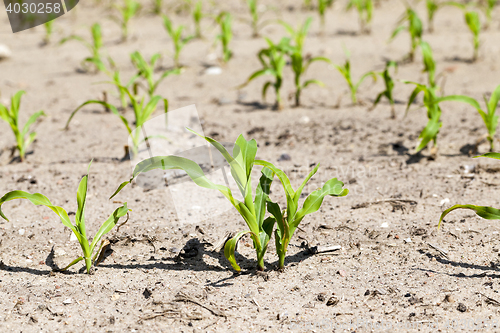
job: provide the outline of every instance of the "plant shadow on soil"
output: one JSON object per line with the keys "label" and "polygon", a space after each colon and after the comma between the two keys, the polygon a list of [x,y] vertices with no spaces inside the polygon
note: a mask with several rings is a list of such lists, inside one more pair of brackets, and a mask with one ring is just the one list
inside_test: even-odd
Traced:
{"label": "plant shadow on soil", "polygon": [[[466,269],[475,269],[485,271],[492,271],[500,273],[500,270],[495,266],[487,266],[471,264],[462,262],[458,262],[437,256],[434,255],[423,250],[419,250],[420,253],[426,255],[430,260],[434,259],[438,262],[444,265],[450,265],[456,267],[460,267]],[[493,274],[488,274],[484,272],[479,274],[466,275],[463,273],[451,274],[444,272],[439,272],[434,270],[419,268],[415,268],[413,269],[425,272],[430,272],[436,274],[442,274],[454,277],[463,278],[481,278],[485,277],[496,278],[500,278],[500,274],[492,273]]]}

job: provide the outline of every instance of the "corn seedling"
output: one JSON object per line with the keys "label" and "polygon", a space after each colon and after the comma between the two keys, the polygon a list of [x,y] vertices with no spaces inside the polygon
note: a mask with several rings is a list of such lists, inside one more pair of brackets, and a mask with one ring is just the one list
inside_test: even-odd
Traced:
{"label": "corn seedling", "polygon": [[[151,116],[156,109],[159,102],[163,99],[164,105],[164,112],[168,113],[168,100],[156,95],[154,96],[146,103],[144,97],[140,99],[131,93],[127,87],[119,86],[120,89],[128,96],[134,112],[134,120],[135,128],[141,128],[145,122],[149,120]],[[102,105],[108,109],[114,114],[120,118],[132,140],[133,146],[128,148],[130,153],[134,156],[137,154],[137,149],[141,141],[140,139],[141,131],[135,131],[131,128],[127,119],[119,113],[116,107],[106,102],[98,100],[90,100],[83,103],[74,110],[70,116],[64,128],[68,129],[71,121],[77,112],[85,106],[91,104],[98,104]]]}
{"label": "corn seedling", "polygon": [[396,116],[394,106],[395,102],[393,97],[394,81],[390,73],[390,69],[393,68],[396,73],[398,67],[397,62],[393,61],[387,61],[385,67],[384,71],[376,73],[378,75],[384,80],[385,90],[378,94],[375,100],[372,108],[375,108],[384,96],[387,99],[391,107],[391,117],[393,120]]}
{"label": "corn seedling", "polygon": [[11,103],[10,108],[0,103],[0,118],[9,124],[16,140],[16,146],[13,148],[18,149],[20,160],[24,162],[27,149],[36,138],[36,132],[30,131],[30,127],[42,116],[47,116],[43,111],[39,111],[31,115],[23,127],[19,124],[19,114],[21,98],[25,91],[18,91],[11,99]]}
{"label": "corn seedling", "polygon": [[437,0],[426,0],[426,5],[428,22],[429,26],[428,25],[428,30],[431,34],[434,30],[434,21],[435,15],[438,10],[444,6],[448,4],[449,3],[444,2],[440,2]]}
{"label": "corn seedling", "polygon": [[150,98],[154,95],[157,88],[160,83],[168,76],[172,74],[180,74],[180,70],[176,68],[177,69],[166,70],[156,81],[154,78],[155,65],[157,61],[160,57],[159,53],[153,55],[148,63],[138,51],[131,54],[131,58],[132,62],[138,71],[137,76],[143,78],[147,83],[147,92]]}
{"label": "corn seedling", "polygon": [[283,21],[278,21],[287,31],[290,35],[290,36],[294,43],[295,48],[299,51],[302,52],[304,43],[306,38],[312,22],[312,18],[310,17],[305,20],[305,22],[301,25],[300,25],[295,29],[289,24]]}
{"label": "corn seedling", "polygon": [[469,9],[466,5],[460,3],[454,2],[449,2],[448,4],[455,6],[459,8],[463,11],[466,24],[471,32],[473,36],[473,53],[472,62],[475,62],[477,60],[480,43],[479,37],[481,30],[481,23],[478,12],[474,10]]}
{"label": "corn seedling", "polygon": [[163,0],[153,0],[153,13],[159,15],[162,13],[163,5]]}
{"label": "corn seedling", "polygon": [[100,253],[103,247],[104,242],[101,242],[101,246],[97,248],[96,254],[94,255],[98,242],[109,232],[113,229],[121,217],[127,215],[129,210],[126,203],[122,206],[116,209],[101,226],[90,243],[87,237],[85,223],[85,214],[87,191],[88,173],[82,179],[78,187],[77,194],[77,201],[78,207],[75,216],[75,224],[73,224],[69,218],[68,213],[63,208],[53,205],[49,199],[40,193],[31,194],[23,191],[15,191],[9,192],[0,198],[0,216],[8,221],[1,209],[1,206],[6,202],[17,199],[24,199],[28,200],[35,205],[41,205],[49,208],[58,215],[63,225],[71,229],[71,230],[76,237],[82,249],[83,255],[73,261],[67,266],[59,271],[64,271],[84,259],[87,272],[89,275],[92,267],[99,263],[95,260],[100,257]]}
{"label": "corn seedling", "polygon": [[353,8],[356,8],[359,17],[360,27],[361,33],[369,33],[370,31],[369,25],[372,19],[373,11],[373,0],[350,0],[347,6],[346,10],[349,10]]}
{"label": "corn seedling", "polygon": [[258,24],[259,19],[258,6],[257,0],[247,0],[247,4],[249,8],[252,19],[251,18],[251,23],[253,35],[253,38],[258,37],[259,33]]}
{"label": "corn seedling", "polygon": [[351,100],[354,105],[358,104],[357,93],[359,87],[364,80],[368,77],[372,77],[373,81],[376,81],[376,75],[372,70],[362,75],[360,79],[356,83],[352,80],[351,73],[349,53],[346,50],[346,60],[343,66],[334,64],[335,67],[344,78],[348,85],[350,92],[351,96]]}
{"label": "corn seedling", "polygon": [[[415,51],[421,40],[423,31],[422,22],[415,11],[408,7],[404,15],[398,22],[398,26],[393,32],[391,36],[390,41],[392,41],[401,31],[405,30],[409,32],[411,41],[411,46],[410,51],[408,57],[410,61],[414,60]],[[406,20],[406,26],[404,23]]]}
{"label": "corn seedling", "polygon": [[485,14],[486,18],[485,29],[488,29],[491,23],[492,19],[492,13],[495,6],[497,5],[498,1],[499,0],[486,0],[484,3],[483,7]]}
{"label": "corn seedling", "polygon": [[439,88],[436,86],[424,85],[414,82],[402,81],[407,84],[413,84],[416,86],[409,99],[406,110],[407,113],[411,105],[422,91],[424,95],[423,103],[427,111],[428,122],[426,126],[419,135],[420,142],[415,152],[418,152],[427,146],[429,142],[433,141],[432,155],[435,156],[437,153],[437,136],[442,125],[440,119],[442,111],[439,105],[441,102],[448,101],[457,101],[469,104],[477,109],[481,108],[475,99],[461,95],[453,95],[438,97],[437,92]]}
{"label": "corn seedling", "polygon": [[204,16],[202,10],[203,4],[201,0],[197,2],[196,3],[192,11],[192,15],[195,26],[195,37],[198,38],[202,38],[201,27],[201,20]]}
{"label": "corn seedling", "polygon": [[320,19],[322,31],[324,31],[325,25],[325,18],[326,10],[331,7],[332,7],[333,3],[333,0],[318,0],[318,13],[320,17]]}
{"label": "corn seedling", "polygon": [[115,4],[113,6],[118,12],[117,16],[110,17],[120,26],[121,30],[121,37],[122,41],[126,41],[128,37],[129,31],[128,26],[129,28],[129,21],[137,14],[141,7],[140,3],[134,0],[123,0],[123,3],[121,5]]}
{"label": "corn seedling", "polygon": [[[465,209],[474,211],[476,215],[485,219],[492,220],[500,220],[500,210],[492,207],[484,206],[479,206],[467,204],[463,205],[457,204],[447,209],[441,214],[440,219],[438,225],[438,230],[442,223],[444,218],[451,212],[458,209]],[[500,159],[500,153],[494,153],[490,152],[483,155],[477,156],[474,158],[481,157],[485,157],[497,159]]]}
{"label": "corn seedling", "polygon": [[91,55],[82,61],[82,66],[84,70],[89,71],[90,67],[86,64],[92,64],[95,72],[102,71],[106,70],[101,54],[101,49],[103,45],[101,28],[100,24],[96,23],[91,26],[91,36],[92,40],[89,42],[83,38],[79,36],[73,35],[68,37],[61,40],[60,44],[66,43],[67,41],[74,40],[81,42],[88,50]]}
{"label": "corn seedling", "polygon": [[229,47],[231,41],[233,36],[232,29],[232,17],[230,13],[226,12],[222,12],[217,16],[216,21],[219,25],[221,30],[220,34],[217,36],[216,41],[221,41],[223,54],[223,62],[226,63],[230,60],[233,54]]}
{"label": "corn seedling", "polygon": [[[497,128],[498,122],[498,117],[495,113],[500,100],[500,85],[498,85],[491,95],[489,100],[487,100],[486,96],[483,96],[486,108],[486,111],[478,107],[477,109],[485,125],[488,132],[486,139],[490,142],[490,152],[493,152],[494,148],[494,140]],[[476,102],[479,107],[479,104],[476,100]]]}
{"label": "corn seedling", "polygon": [[231,203],[241,215],[250,230],[237,233],[233,238],[226,242],[224,252],[225,256],[230,262],[234,269],[239,272],[240,268],[235,259],[235,249],[238,241],[245,234],[250,233],[257,256],[258,270],[264,270],[264,257],[274,226],[275,220],[271,218],[264,219],[269,192],[274,174],[267,168],[263,168],[259,183],[255,191],[255,197],[252,199],[251,172],[254,165],[257,151],[257,144],[255,140],[246,140],[241,134],[236,141],[232,156],[219,142],[207,137],[203,137],[220,152],[229,164],[232,175],[244,200],[240,202],[234,197],[230,189],[226,186],[215,184],[208,179],[198,164],[186,158],[175,156],[159,156],[150,158],[140,162],[135,168],[131,179],[121,184],[111,198],[117,194],[136,177],[141,173],[156,169],[166,170],[171,169],[183,169],[193,181],[199,186],[220,191]]}
{"label": "corn seedling", "polygon": [[465,19],[466,23],[469,28],[469,29],[473,35],[473,48],[474,48],[472,60],[473,62],[477,60],[480,43],[479,36],[481,29],[481,24],[480,20],[479,15],[476,11],[466,11],[465,14]]}
{"label": "corn seedling", "polygon": [[45,23],[44,22],[45,34],[43,41],[43,44],[46,45],[50,43],[50,41],[53,31],[53,26],[54,20],[50,20]]}
{"label": "corn seedling", "polygon": [[294,73],[294,81],[296,90],[295,95],[295,105],[300,107],[300,98],[302,90],[312,84],[315,84],[321,87],[325,86],[323,82],[315,79],[306,80],[305,82],[301,83],[301,78],[305,73],[309,67],[313,62],[320,61],[331,63],[330,59],[323,57],[313,57],[303,56],[302,51],[296,47],[290,47],[288,52],[291,60],[291,66]]}
{"label": "corn seedling", "polygon": [[321,207],[324,197],[328,195],[338,197],[346,196],[349,192],[348,189],[343,189],[344,184],[335,177],[327,181],[322,188],[317,189],[307,196],[301,208],[299,210],[299,200],[306,184],[318,170],[319,164],[312,170],[302,183],[298,189],[294,191],[287,175],[281,170],[277,168],[271,163],[261,160],[256,160],[255,164],[271,170],[279,179],[283,187],[286,198],[286,209],[281,210],[280,205],[269,200],[267,202],[267,208],[272,217],[276,222],[277,227],[275,231],[275,237],[276,249],[279,259],[279,268],[283,270],[286,253],[289,243],[295,231],[305,216],[315,212]]}
{"label": "corn seedling", "polygon": [[181,25],[176,29],[174,28],[170,19],[166,16],[164,16],[164,26],[168,33],[171,38],[174,45],[174,61],[176,69],[181,67],[179,60],[180,53],[183,48],[188,42],[194,38],[194,36],[183,37],[183,31],[185,27]]}
{"label": "corn seedling", "polygon": [[274,87],[276,98],[276,102],[274,108],[278,110],[283,110],[283,105],[281,95],[281,90],[283,79],[283,71],[286,64],[286,51],[290,41],[290,38],[283,38],[279,44],[274,44],[270,39],[266,38],[269,47],[261,50],[258,54],[259,61],[261,62],[263,68],[253,73],[241,87],[245,86],[253,80],[263,75],[270,75],[274,77],[275,81],[267,81],[264,85],[262,91],[262,98],[265,99],[268,88],[272,85]]}

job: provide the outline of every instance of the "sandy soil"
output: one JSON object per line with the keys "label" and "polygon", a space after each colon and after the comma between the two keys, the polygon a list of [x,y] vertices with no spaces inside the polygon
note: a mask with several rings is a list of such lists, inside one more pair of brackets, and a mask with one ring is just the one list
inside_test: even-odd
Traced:
{"label": "sandy soil", "polygon": [[[218,64],[211,44],[217,31],[208,18],[203,21],[206,39],[188,43],[180,58],[187,68],[182,75],[167,78],[157,92],[170,100],[171,110],[195,103],[207,134],[226,142],[234,141],[240,133],[256,139],[260,146],[258,156],[285,168],[296,187],[314,163],[321,163],[320,171],[311,183],[311,191],[333,176],[341,179],[352,192],[345,198],[327,198],[320,211],[306,218],[291,243],[284,272],[278,272],[273,240],[266,256],[266,272],[256,273],[255,256],[249,238],[240,241],[238,258],[243,274],[235,275],[222,253],[214,252],[211,247],[227,232],[241,231],[246,226],[235,210],[199,223],[185,224],[177,218],[170,194],[163,188],[147,191],[138,186],[127,187],[113,202],[107,199],[114,189],[131,175],[131,163],[121,161],[128,134],[114,115],[92,105],[76,116],[69,131],[60,131],[72,110],[85,100],[101,98],[103,89],[115,93],[109,86],[94,83],[107,80],[106,76],[78,72],[79,63],[88,53],[77,43],[41,47],[42,27],[12,35],[5,13],[1,16],[0,41],[10,47],[15,57],[0,63],[2,101],[21,88],[27,91],[22,102],[22,119],[42,108],[49,116],[37,126],[38,137],[25,163],[12,162],[8,152],[14,141],[7,125],[0,123],[0,193],[18,189],[43,194],[72,213],[76,210],[75,190],[92,157],[87,214],[87,231],[91,235],[119,203],[127,201],[132,210],[128,224],[108,235],[113,244],[107,258],[92,275],[82,274],[78,265],[64,273],[51,273],[52,266],[64,266],[79,255],[78,243],[70,240],[70,231],[46,208],[17,200],[2,207],[10,222],[0,221],[0,304],[2,332],[233,332],[240,331],[361,332],[391,330],[431,332],[468,330],[499,331],[498,291],[499,231],[496,221],[485,221],[464,210],[449,215],[440,231],[436,229],[440,213],[455,202],[498,206],[499,168],[495,161],[469,158],[468,151],[486,131],[477,111],[458,103],[443,104],[443,127],[439,137],[440,157],[428,160],[429,151],[413,155],[419,133],[427,121],[424,109],[415,110],[402,118],[411,87],[398,82],[395,89],[397,120],[389,119],[390,107],[384,101],[374,111],[367,111],[383,83],[364,82],[358,95],[366,104],[352,107],[343,77],[320,62],[312,65],[307,76],[325,81],[327,88],[311,87],[303,92],[303,107],[293,108],[291,99],[282,113],[271,110],[273,94],[269,93],[267,105],[260,100],[261,78],[240,91],[236,89],[259,65],[256,54],[265,44],[262,38],[252,40],[245,3],[225,1],[212,10],[229,9],[235,16],[234,56],[219,75],[204,75],[205,67]],[[314,55],[328,56],[336,63],[344,62],[343,46],[350,51],[354,78],[369,70],[381,70],[386,59],[402,59],[410,42],[404,34],[388,45],[387,40],[405,6],[401,2],[389,0],[375,9],[371,35],[359,35],[356,14],[342,11],[346,3],[336,3],[328,13],[325,34],[321,36],[316,13],[301,10],[297,1],[261,1],[277,8],[264,13],[264,18],[280,17],[289,22],[301,22],[311,14],[315,19],[304,49]],[[479,61],[472,64],[466,61],[472,54],[471,38],[458,9],[446,8],[437,13],[434,33],[424,35],[434,50],[439,72],[446,72],[446,94],[466,94],[478,99],[496,87],[499,75],[500,32],[498,18],[483,35]],[[163,67],[172,66],[172,46],[159,18],[145,12],[131,21],[131,41],[118,44],[119,28],[108,17],[110,11],[92,1],[80,3],[75,11],[55,21],[54,42],[72,33],[87,35],[89,25],[98,20],[103,26],[106,52],[115,59],[126,78],[134,75],[128,54],[137,49],[149,56],[161,51]],[[401,65],[396,77],[401,80],[425,81],[419,55],[414,63]],[[311,255],[303,245],[342,245],[342,250],[326,255]],[[271,25],[261,31],[275,41],[286,34],[283,27]],[[284,96],[293,92],[291,71],[287,68]],[[179,13],[174,20],[191,25],[189,16]],[[488,151],[487,143],[479,145],[479,153]],[[417,8],[425,18],[423,2]],[[292,159],[278,161],[284,153]]]}

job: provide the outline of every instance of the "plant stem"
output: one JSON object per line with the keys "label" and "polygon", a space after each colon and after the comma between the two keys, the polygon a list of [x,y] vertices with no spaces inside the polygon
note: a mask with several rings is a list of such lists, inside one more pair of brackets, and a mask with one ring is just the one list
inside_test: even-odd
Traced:
{"label": "plant stem", "polygon": [[282,255],[284,256],[280,256],[279,259],[279,268],[280,270],[284,268],[285,254]]}
{"label": "plant stem", "polygon": [[89,258],[85,257],[85,263],[88,275],[89,273],[90,275],[90,271],[92,264],[92,262],[90,256]]}

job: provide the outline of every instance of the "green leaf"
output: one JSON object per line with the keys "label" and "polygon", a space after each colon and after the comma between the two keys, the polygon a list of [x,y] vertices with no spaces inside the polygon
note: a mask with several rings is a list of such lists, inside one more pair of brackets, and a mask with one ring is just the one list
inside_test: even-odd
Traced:
{"label": "green leaf", "polygon": [[80,233],[86,238],[85,219],[85,214],[86,198],[87,192],[88,174],[82,178],[77,191],[77,211],[75,217],[76,222],[76,226]]}
{"label": "green leaf", "polygon": [[439,221],[438,228],[440,228],[442,222],[445,216],[451,212],[457,209],[465,209],[472,210],[479,216],[485,219],[494,220],[500,219],[500,210],[495,208],[484,206],[477,206],[468,204],[466,205],[455,205],[447,209],[442,213]]}
{"label": "green leaf", "polygon": [[295,229],[298,225],[304,216],[315,212],[319,209],[322,203],[325,196],[327,195],[340,197],[345,196],[349,193],[349,189],[343,189],[344,184],[336,178],[332,178],[326,182],[324,186],[320,189],[312,192],[306,199],[304,203],[302,208],[298,211],[294,218],[294,222],[290,222],[290,228]]}
{"label": "green leaf", "polygon": [[42,116],[46,116],[46,114],[42,111],[38,111],[30,116],[30,117],[24,126],[22,131],[21,134],[24,137],[28,132],[30,127],[38,118]]}
{"label": "green leaf", "polygon": [[438,119],[431,118],[428,122],[426,126],[422,131],[419,136],[421,140],[418,147],[417,146],[416,152],[418,152],[427,146],[428,143],[432,140],[436,138],[440,128],[441,128],[442,124]]}
{"label": "green leaf", "polygon": [[62,223],[73,231],[77,238],[80,243],[84,242],[83,241],[83,237],[80,233],[71,222],[66,211],[63,208],[53,205],[48,198],[43,195],[39,193],[31,194],[27,192],[21,191],[12,191],[4,195],[0,200],[0,216],[8,221],[7,217],[2,213],[1,206],[6,202],[17,199],[26,199],[35,205],[42,205],[47,207],[50,209],[60,217]]}
{"label": "green leaf", "polygon": [[234,269],[238,272],[242,271],[241,270],[240,266],[236,263],[235,253],[235,249],[238,242],[240,238],[244,235],[248,233],[251,233],[251,231],[244,231],[237,233],[234,237],[226,242],[224,249],[224,254],[225,256],[229,261]]}
{"label": "green leaf", "polygon": [[490,158],[499,159],[500,161],[500,153],[491,152],[481,155],[473,157],[475,158],[482,157],[486,157]]}
{"label": "green leaf", "polygon": [[125,216],[130,210],[127,207],[127,203],[122,204],[124,205],[115,210],[112,215],[109,216],[107,220],[103,223],[94,237],[92,242],[90,246],[90,253],[93,253],[96,244],[100,241],[103,236],[113,229],[113,228],[117,223],[121,217]]}

